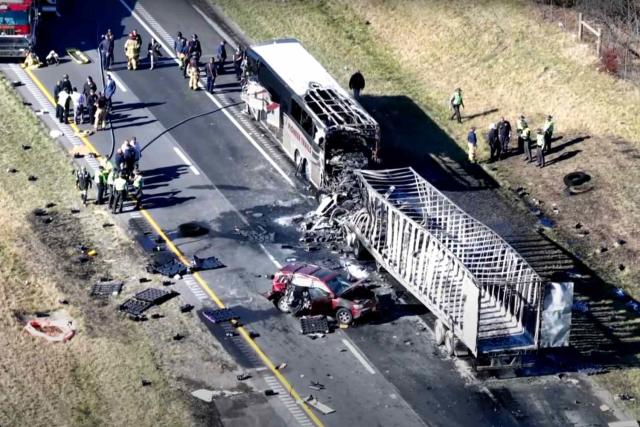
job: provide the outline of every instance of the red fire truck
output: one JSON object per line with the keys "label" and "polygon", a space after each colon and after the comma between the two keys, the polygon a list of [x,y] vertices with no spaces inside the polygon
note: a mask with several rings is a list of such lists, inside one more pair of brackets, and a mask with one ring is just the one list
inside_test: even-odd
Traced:
{"label": "red fire truck", "polygon": [[30,49],[34,47],[36,42],[36,33],[39,17],[39,13],[37,0],[0,0],[0,57],[25,57]]}

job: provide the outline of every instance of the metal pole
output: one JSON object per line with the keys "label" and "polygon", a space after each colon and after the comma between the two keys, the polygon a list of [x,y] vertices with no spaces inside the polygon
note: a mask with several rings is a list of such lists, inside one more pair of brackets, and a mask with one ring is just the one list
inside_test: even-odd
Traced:
{"label": "metal pole", "polygon": [[602,35],[602,31],[601,27],[598,27],[597,35],[596,50],[597,56],[600,57],[601,53],[601,47]]}
{"label": "metal pole", "polygon": [[582,13],[578,13],[578,40],[581,41],[582,39],[583,30],[582,25],[582,17],[583,17]]}

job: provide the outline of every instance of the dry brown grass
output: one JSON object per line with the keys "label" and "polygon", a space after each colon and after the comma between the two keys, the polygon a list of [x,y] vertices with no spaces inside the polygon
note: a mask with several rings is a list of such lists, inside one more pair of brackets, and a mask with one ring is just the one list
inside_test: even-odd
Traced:
{"label": "dry brown grass", "polygon": [[[207,333],[194,325],[193,317],[179,313],[177,299],[163,305],[166,318],[141,324],[130,322],[118,314],[115,302],[102,304],[88,298],[88,286],[100,277],[107,276],[124,279],[127,295],[142,288],[135,278],[142,275],[143,258],[138,248],[117,226],[105,229],[101,225],[109,219],[104,211],[92,208],[84,209],[78,214],[71,214],[69,208],[81,205],[73,180],[71,163],[32,113],[28,112],[3,79],[0,83],[0,126],[3,136],[3,147],[0,153],[0,227],[3,235],[0,244],[0,391],[0,426],[47,425],[106,425],[113,426],[136,425],[195,425],[195,416],[210,413],[209,423],[215,420],[215,408],[205,408],[187,394],[195,385],[210,388],[231,388],[234,383],[229,378],[233,365],[216,351],[217,345]],[[48,344],[23,334],[19,314],[58,310],[63,307],[76,322],[77,334],[68,344]],[[98,256],[91,262],[81,265],[73,261],[80,243],[98,249]],[[48,202],[55,202],[53,222],[45,226],[30,213]],[[178,345],[170,337],[179,331],[188,337]],[[151,386],[141,387],[141,378],[151,381]],[[29,174],[39,176],[36,182],[26,181]],[[31,150],[22,150],[20,143],[31,144]],[[13,174],[6,172],[11,166],[19,170]],[[68,306],[60,304],[61,299],[69,300]]]}

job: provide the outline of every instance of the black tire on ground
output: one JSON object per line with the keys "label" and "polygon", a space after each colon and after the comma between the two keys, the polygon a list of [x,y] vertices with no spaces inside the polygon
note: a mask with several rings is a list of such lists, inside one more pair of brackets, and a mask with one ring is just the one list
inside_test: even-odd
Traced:
{"label": "black tire on ground", "polygon": [[569,187],[579,186],[591,180],[591,176],[586,173],[581,171],[575,171],[577,172],[572,172],[564,176],[563,181],[566,186]]}
{"label": "black tire on ground", "polygon": [[340,325],[344,325],[349,326],[353,322],[353,318],[352,314],[350,310],[346,308],[339,308],[336,312],[335,318],[337,323]]}
{"label": "black tire on ground", "polygon": [[447,332],[447,328],[446,327],[442,321],[438,319],[436,322],[434,332],[436,345],[443,345],[445,341],[445,336]]}
{"label": "black tire on ground", "polygon": [[444,341],[445,351],[448,356],[453,357],[455,354],[455,338],[452,332],[453,331],[448,330],[445,334]]}
{"label": "black tire on ground", "polygon": [[208,233],[209,231],[207,228],[201,225],[196,222],[188,222],[179,225],[178,230],[181,236],[186,237],[196,237],[204,235]]}
{"label": "black tire on ground", "polygon": [[370,255],[368,251],[356,237],[356,239],[353,248],[353,252],[356,259],[362,261],[362,260],[366,260],[370,258]]}

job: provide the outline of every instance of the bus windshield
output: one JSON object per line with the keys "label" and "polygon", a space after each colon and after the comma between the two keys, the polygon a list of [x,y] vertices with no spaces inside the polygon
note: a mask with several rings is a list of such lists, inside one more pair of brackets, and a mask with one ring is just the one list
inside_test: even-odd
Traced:
{"label": "bus windshield", "polygon": [[16,25],[29,25],[29,19],[28,12],[6,11],[0,11],[0,25],[6,26],[7,25],[13,26]]}

